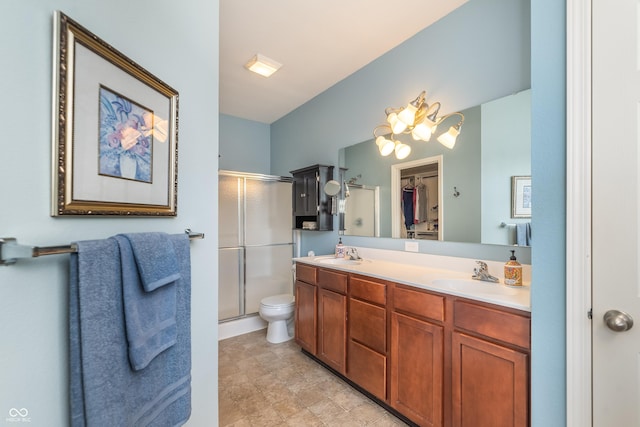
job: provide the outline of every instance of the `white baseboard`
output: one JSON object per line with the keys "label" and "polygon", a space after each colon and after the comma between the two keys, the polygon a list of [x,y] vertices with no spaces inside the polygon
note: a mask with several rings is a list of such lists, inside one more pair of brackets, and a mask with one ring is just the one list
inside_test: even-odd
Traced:
{"label": "white baseboard", "polygon": [[257,315],[236,320],[226,322],[218,324],[218,339],[221,340],[233,337],[266,328],[269,324]]}

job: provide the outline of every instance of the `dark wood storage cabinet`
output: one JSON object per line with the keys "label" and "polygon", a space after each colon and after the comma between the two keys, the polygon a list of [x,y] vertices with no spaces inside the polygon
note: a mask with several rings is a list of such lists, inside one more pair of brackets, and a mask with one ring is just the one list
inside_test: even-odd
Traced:
{"label": "dark wood storage cabinet", "polygon": [[332,200],[324,191],[324,186],[328,181],[333,179],[333,166],[319,165],[316,165],[296,170],[290,172],[293,177],[293,229],[303,229],[303,222],[315,222],[317,231],[329,231],[333,230]]}
{"label": "dark wood storage cabinet", "polygon": [[296,288],[296,341],[307,352],[376,398],[379,402],[417,425],[455,427],[529,426],[530,340],[530,313],[523,311],[425,290],[356,274],[297,263]]}

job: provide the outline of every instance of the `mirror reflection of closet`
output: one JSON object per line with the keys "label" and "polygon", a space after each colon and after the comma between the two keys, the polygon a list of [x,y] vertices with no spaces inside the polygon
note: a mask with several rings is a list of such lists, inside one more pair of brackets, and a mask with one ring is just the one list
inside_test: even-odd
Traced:
{"label": "mirror reflection of closet", "polygon": [[393,208],[393,215],[395,223],[394,230],[395,237],[428,240],[442,240],[442,220],[441,173],[441,161],[439,157],[427,159],[422,161],[396,165],[393,169],[392,174],[397,174],[397,187],[393,190],[398,196],[391,196],[399,202]]}

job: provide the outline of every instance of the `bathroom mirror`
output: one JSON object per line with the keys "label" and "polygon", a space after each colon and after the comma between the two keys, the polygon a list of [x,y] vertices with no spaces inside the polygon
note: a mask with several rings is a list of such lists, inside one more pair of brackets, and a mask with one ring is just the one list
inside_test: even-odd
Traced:
{"label": "bathroom mirror", "polygon": [[325,184],[324,189],[325,193],[330,196],[336,196],[339,192],[340,194],[341,187],[340,183],[338,181],[334,180],[330,180]]}
{"label": "bathroom mirror", "polygon": [[[524,91],[498,99],[464,110],[465,122],[454,148],[450,150],[433,140],[428,142],[414,141],[407,135],[403,141],[413,147],[409,158],[398,160],[392,155],[385,157],[381,156],[373,139],[341,149],[339,166],[345,168],[344,177],[350,188],[359,185],[378,189],[379,201],[374,216],[379,218],[379,237],[406,237],[393,231],[394,225],[392,211],[400,201],[396,192],[392,196],[392,182],[397,186],[397,177],[392,170],[402,169],[401,164],[415,165],[424,159],[441,158],[437,204],[429,203],[439,210],[439,223],[437,239],[442,241],[508,245],[516,244],[516,224],[530,222],[531,218],[512,218],[511,187],[512,176],[529,176],[531,171],[531,119],[530,108],[531,90]],[[353,199],[353,192],[347,203],[347,211],[358,205]],[[407,171],[407,176],[423,177],[422,171]],[[346,221],[345,234],[349,235],[355,226]]]}

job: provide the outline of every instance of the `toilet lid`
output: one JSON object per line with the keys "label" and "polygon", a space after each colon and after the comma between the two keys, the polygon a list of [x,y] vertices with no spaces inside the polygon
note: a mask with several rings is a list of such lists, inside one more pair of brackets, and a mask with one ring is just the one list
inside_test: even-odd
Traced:
{"label": "toilet lid", "polygon": [[261,304],[265,306],[277,306],[290,305],[294,304],[295,299],[293,295],[289,294],[283,294],[267,297],[261,300]]}

